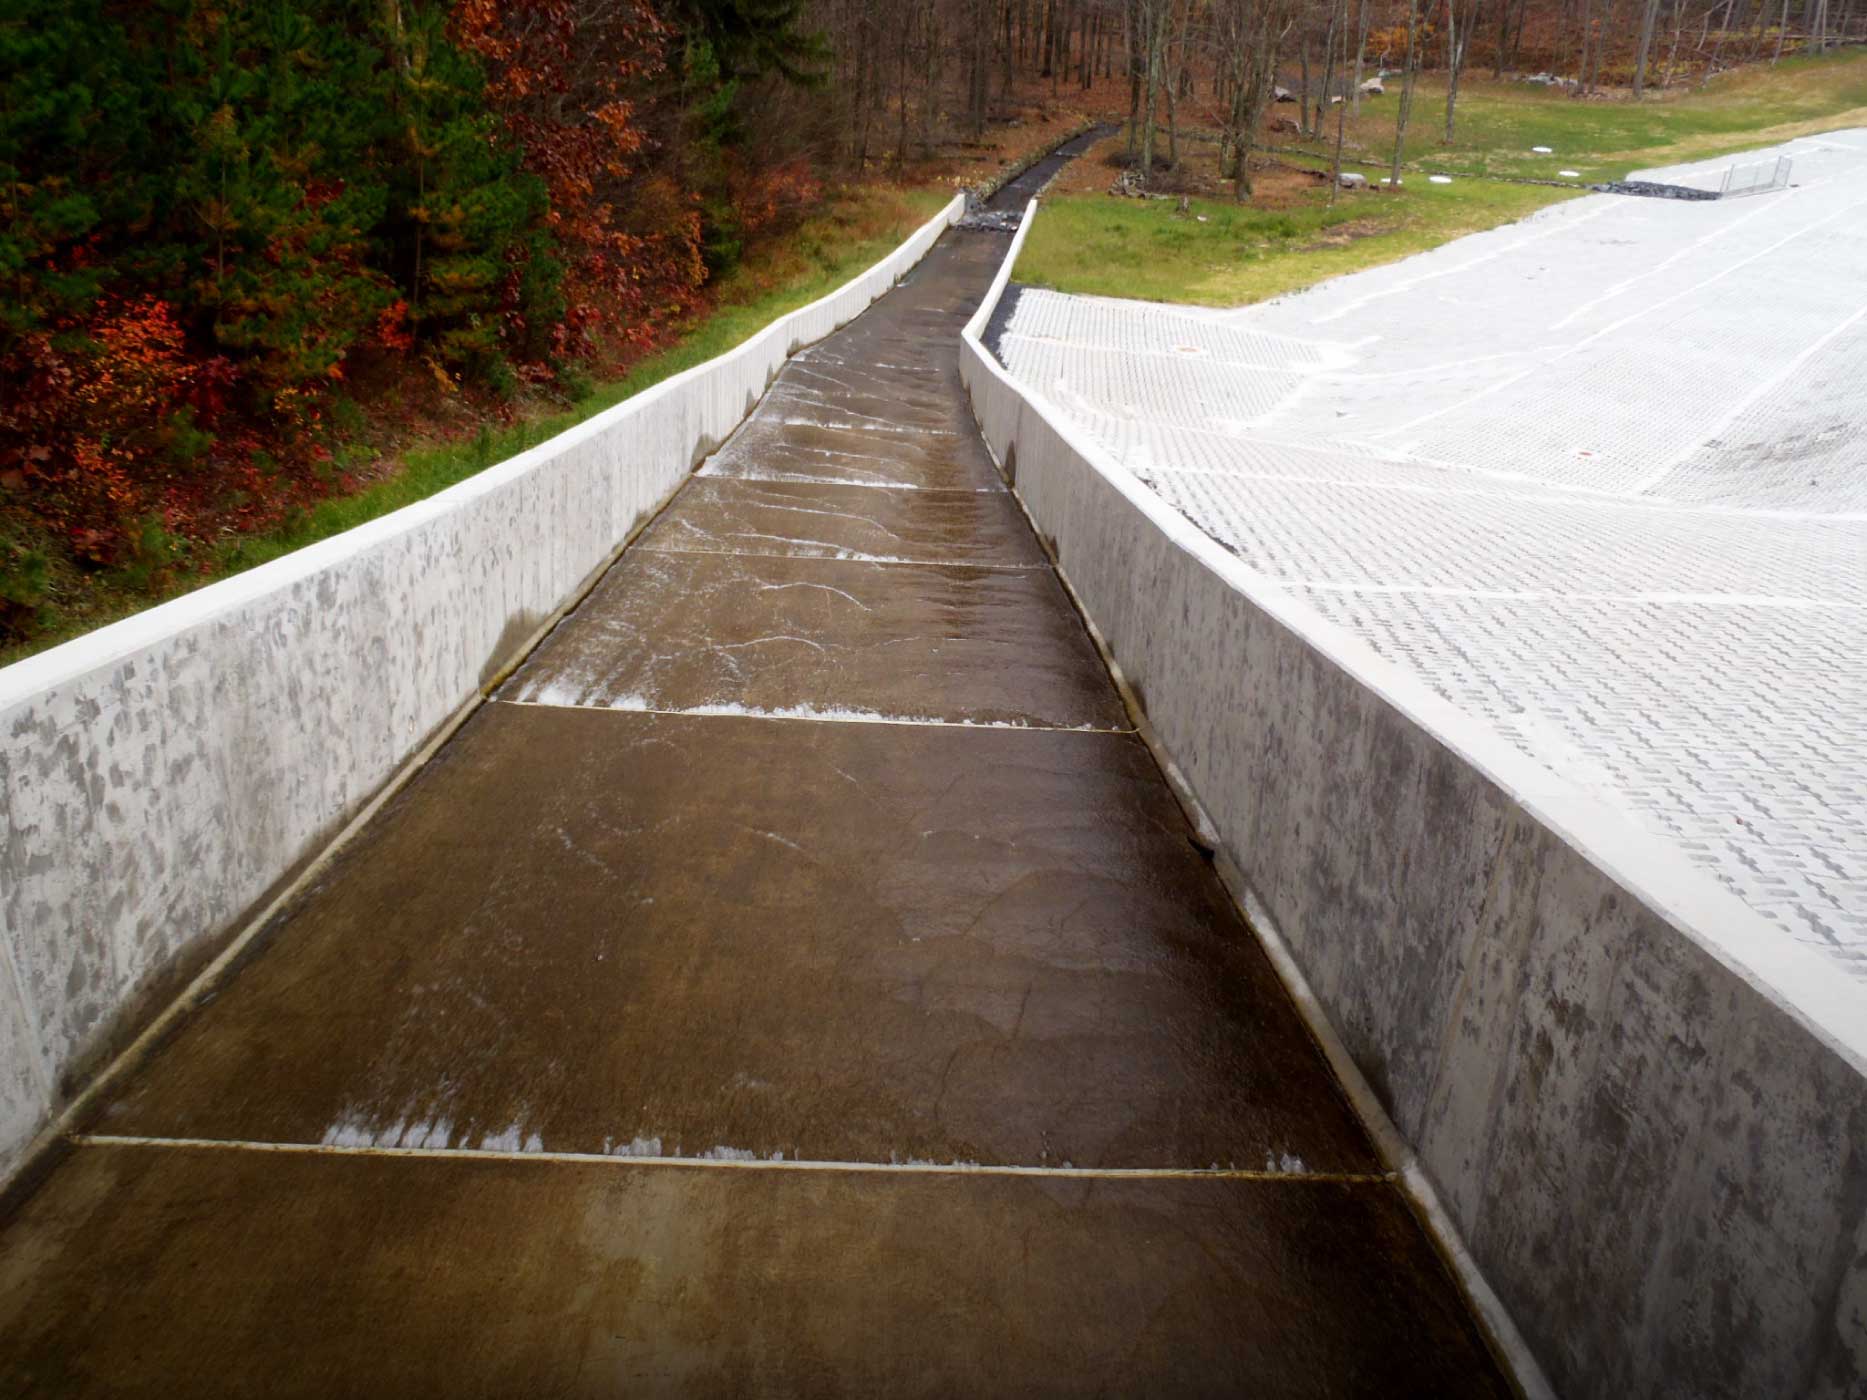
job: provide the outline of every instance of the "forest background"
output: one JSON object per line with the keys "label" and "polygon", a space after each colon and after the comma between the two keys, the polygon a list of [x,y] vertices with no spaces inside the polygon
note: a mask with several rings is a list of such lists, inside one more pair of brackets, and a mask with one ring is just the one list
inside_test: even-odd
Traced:
{"label": "forest background", "polygon": [[1249,200],[1279,84],[1302,83],[1300,136],[1321,134],[1329,94],[1351,100],[1367,72],[1441,70],[1452,97],[1467,66],[1572,74],[1574,97],[1631,99],[1794,49],[1826,49],[1864,27],[1854,0],[135,0],[0,0],[0,661],[8,660],[436,489],[732,341],[869,262],[963,184],[982,184],[1092,119],[1124,121],[1128,192],[1142,193],[1173,165],[1183,126],[1211,131],[1237,199]]}

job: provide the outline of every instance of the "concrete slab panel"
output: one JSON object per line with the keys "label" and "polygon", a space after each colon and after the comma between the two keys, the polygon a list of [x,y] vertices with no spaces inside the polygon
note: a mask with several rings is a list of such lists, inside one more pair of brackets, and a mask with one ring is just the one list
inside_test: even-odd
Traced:
{"label": "concrete slab panel", "polygon": [[889,295],[866,314],[788,363],[753,415],[701,469],[704,477],[881,485],[951,490],[998,490],[1003,485],[976,432],[958,380],[958,331],[976,306],[979,288],[989,281],[1006,244],[999,236],[967,233],[942,241]]}
{"label": "concrete slab panel", "polygon": [[798,413],[788,418],[764,413],[748,421],[725,447],[702,467],[701,476],[780,481],[808,481],[949,490],[995,490],[1003,488],[995,466],[975,432],[944,429],[893,429],[820,414],[809,416]]}
{"label": "concrete slab panel", "polygon": [[1145,748],[1131,736],[619,714],[495,705],[475,719],[270,937],[270,947],[187,1026],[98,1122],[99,1131],[153,1136],[695,1155],[717,1150],[787,1159],[1368,1172],[1377,1161],[1276,978],[1199,851]]}
{"label": "concrete slab panel", "polygon": [[908,425],[952,433],[969,433],[975,430],[963,399],[953,394],[951,351],[937,359],[923,351],[918,360],[880,361],[866,355],[851,359],[836,352],[854,348],[833,341],[828,347],[805,352],[787,365],[761,404],[761,412],[781,420],[831,421],[896,431]]}
{"label": "concrete slab panel", "polygon": [[1085,629],[1051,571],[631,551],[519,671],[503,692],[507,699],[534,703],[674,711],[742,708],[764,713],[845,714],[970,723],[1123,729],[1129,724]]}
{"label": "concrete slab panel", "polygon": [[0,1262],[0,1386],[12,1395],[449,1396],[1080,1394],[1501,1397],[1507,1394],[1430,1250],[1390,1185],[1195,1179],[1133,1181],[645,1166],[454,1157],[447,1160],[94,1146],[81,1149],[17,1219]]}
{"label": "concrete slab panel", "polygon": [[839,485],[698,479],[690,483],[637,544],[641,549],[662,550],[1045,568],[1049,565],[1009,492],[882,491]]}

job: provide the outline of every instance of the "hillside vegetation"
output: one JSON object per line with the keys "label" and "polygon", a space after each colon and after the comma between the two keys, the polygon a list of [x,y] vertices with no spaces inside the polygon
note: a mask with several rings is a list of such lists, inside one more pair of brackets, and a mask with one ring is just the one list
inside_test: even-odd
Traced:
{"label": "hillside vegetation", "polygon": [[[1366,100],[1346,129],[1345,168],[1368,176],[1371,188],[1329,196],[1330,139],[1285,139],[1260,157],[1254,199],[1240,205],[1218,170],[1214,141],[1183,138],[1181,163],[1160,173],[1156,187],[1189,195],[1184,213],[1175,199],[1118,199],[1082,186],[1045,200],[1013,274],[1017,281],[1062,291],[1222,306],[1242,305],[1416,253],[1459,236],[1497,226],[1579,193],[1582,182],[1620,178],[1633,170],[1726,154],[1816,131],[1867,124],[1867,53],[1852,51],[1741,71],[1667,98],[1582,100],[1518,81],[1467,78],[1459,98],[1457,136],[1449,145],[1430,117],[1444,101],[1444,79],[1423,75],[1414,98],[1418,123],[1408,135],[1401,189],[1379,188],[1395,139],[1394,93]],[[1128,162],[1118,136],[1083,162],[1106,186]],[[1451,184],[1431,184],[1428,171],[1453,174]]]}
{"label": "hillside vegetation", "polygon": [[[1329,207],[1299,166],[1323,139],[1307,102],[1283,171],[1239,158],[1265,128],[1279,80],[1322,98],[1383,65],[1421,74],[1405,154],[1471,174],[1534,174],[1522,147],[1549,143],[1585,173],[1803,130],[1864,99],[1858,66],[1792,58],[1763,75],[1720,69],[1830,44],[1867,26],[1848,0],[1281,0],[13,0],[0,7],[0,662],[433,491],[716,346],[870,260],[961,184],[985,184],[1089,119],[1122,121],[1124,135],[1090,161],[1100,190],[1117,172],[1145,191],[1190,194],[1197,210],[1103,200],[1040,221],[1025,275],[1166,299],[1247,300],[1516,216],[1557,192],[1463,184]],[[1573,72],[1578,93],[1650,78],[1646,104],[1571,98],[1473,77],[1484,64]],[[1402,84],[1394,78],[1348,132],[1350,153],[1379,158]],[[1464,75],[1457,140],[1439,147],[1435,72]]]}

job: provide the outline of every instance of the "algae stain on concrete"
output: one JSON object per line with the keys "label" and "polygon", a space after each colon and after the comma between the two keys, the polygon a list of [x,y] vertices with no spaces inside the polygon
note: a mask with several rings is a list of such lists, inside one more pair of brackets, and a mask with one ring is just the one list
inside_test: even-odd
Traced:
{"label": "algae stain on concrete", "polygon": [[546,613],[525,609],[521,609],[509,616],[496,643],[480,671],[479,680],[482,691],[494,684],[507,666],[519,658],[521,651],[545,620]]}

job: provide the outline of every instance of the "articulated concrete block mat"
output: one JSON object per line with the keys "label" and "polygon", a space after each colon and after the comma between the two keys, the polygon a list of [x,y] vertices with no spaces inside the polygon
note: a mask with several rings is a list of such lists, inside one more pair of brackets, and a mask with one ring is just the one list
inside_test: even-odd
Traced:
{"label": "articulated concrete block mat", "polygon": [[0,1328],[13,1395],[142,1394],[450,1396],[1124,1394],[1326,1396],[1508,1394],[1437,1276],[1437,1264],[1391,1186],[1318,1182],[1120,1181],[679,1168],[516,1160],[427,1160],[87,1147],[27,1209],[0,1264]]}
{"label": "articulated concrete block mat", "polygon": [[[1856,130],[1794,141],[1795,187],[1755,199],[1694,204],[1600,196],[1555,206],[1525,221],[1263,304],[1220,313],[1014,289],[994,308],[986,339],[1013,377],[1045,397],[1166,502],[1250,569],[1418,678],[1546,769],[1605,795],[1781,929],[1867,981],[1867,530],[1867,245],[1861,241],[1867,138]],[[1702,166],[1716,184],[1729,160]]]}

